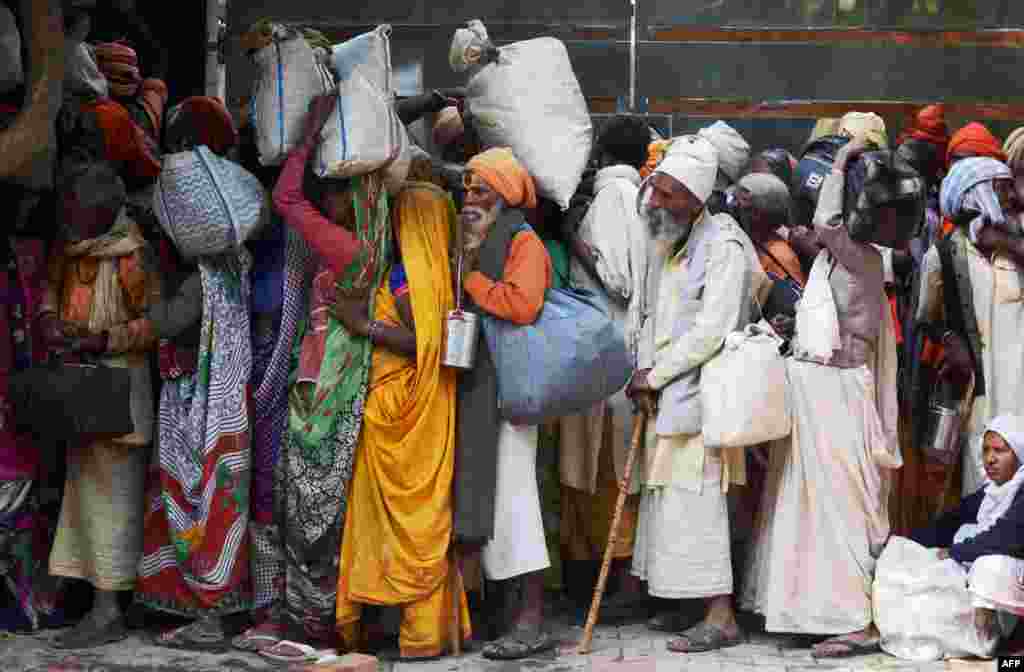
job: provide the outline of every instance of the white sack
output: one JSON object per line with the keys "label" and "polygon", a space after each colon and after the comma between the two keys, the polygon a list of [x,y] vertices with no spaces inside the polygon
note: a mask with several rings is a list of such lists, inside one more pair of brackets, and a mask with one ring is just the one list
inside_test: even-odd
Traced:
{"label": "white sack", "polygon": [[973,656],[987,657],[992,655],[1000,640],[980,641],[974,623],[974,609],[968,587],[968,573],[953,559],[939,560],[935,549],[928,549],[904,537],[891,537],[877,563],[873,591],[874,620],[881,634],[881,646],[884,651],[900,658],[921,662]]}
{"label": "white sack", "polygon": [[[496,60],[469,69],[472,74],[467,85],[467,105],[475,126],[485,147],[508,146],[534,178],[540,194],[553,200],[565,210],[579,184],[592,148],[592,126],[588,109],[564,44],[555,38],[544,37],[501,47]],[[472,60],[478,46],[465,32],[459,32],[460,44],[454,44],[449,58],[453,65],[463,59]]]}
{"label": "white sack", "polygon": [[391,164],[400,154],[404,130],[394,108],[394,93],[391,85],[390,26],[382,25],[374,30],[334,47],[332,59],[338,82],[338,104],[321,132],[321,142],[316,161],[316,172],[320,177],[343,178],[370,173]]}
{"label": "white sack", "polygon": [[259,69],[252,101],[252,114],[261,165],[281,165],[289,153],[300,141],[311,102],[316,96],[332,91],[334,85],[333,77],[327,67],[319,61],[315,51],[300,34],[293,30],[275,26],[273,42],[256,53],[252,58]]}

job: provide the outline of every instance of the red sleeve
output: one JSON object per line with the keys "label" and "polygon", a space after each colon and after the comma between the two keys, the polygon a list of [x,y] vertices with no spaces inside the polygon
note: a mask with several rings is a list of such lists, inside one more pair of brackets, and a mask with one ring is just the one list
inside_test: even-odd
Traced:
{"label": "red sleeve", "polygon": [[292,151],[283,168],[273,194],[274,206],[286,223],[300,233],[333,273],[340,273],[351,264],[361,248],[361,244],[353,234],[329,221],[303,194],[302,187],[307,158],[313,147],[304,144]]}
{"label": "red sleeve", "polygon": [[470,273],[466,278],[464,284],[465,289],[477,305],[496,317],[518,324],[533,324],[543,307],[545,292],[552,284],[552,265],[547,251],[541,239],[532,231],[524,231],[514,237],[510,246],[502,280],[495,281],[478,271]]}

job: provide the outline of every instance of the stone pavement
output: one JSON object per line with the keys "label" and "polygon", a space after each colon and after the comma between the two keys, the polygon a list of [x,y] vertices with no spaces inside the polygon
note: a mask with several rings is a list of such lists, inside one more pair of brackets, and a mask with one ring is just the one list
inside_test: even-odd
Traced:
{"label": "stone pavement", "polygon": [[[499,663],[483,660],[478,651],[429,663],[406,663],[395,660],[397,652],[382,652],[378,669],[382,672],[699,672],[874,672],[995,672],[994,661],[953,661],[918,664],[879,654],[834,661],[814,661],[808,648],[787,638],[762,634],[753,634],[749,644],[715,653],[684,655],[667,652],[665,645],[670,635],[651,632],[641,623],[616,626],[601,626],[596,630],[592,655],[580,657],[574,649],[583,629],[562,624],[555,630],[561,643],[559,651],[524,661]],[[165,649],[150,645],[143,636],[136,635],[123,642],[87,652],[73,653],[56,650],[49,644],[56,635],[51,632],[33,636],[4,636],[0,641],[0,671],[10,672],[285,672],[288,668],[251,654],[235,653],[216,655]]]}

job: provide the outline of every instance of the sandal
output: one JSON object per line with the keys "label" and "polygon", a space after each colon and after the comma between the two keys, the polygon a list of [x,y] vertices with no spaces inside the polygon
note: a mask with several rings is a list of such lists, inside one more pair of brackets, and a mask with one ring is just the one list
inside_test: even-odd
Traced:
{"label": "sandal", "polygon": [[285,640],[281,640],[275,644],[258,652],[260,656],[276,662],[287,663],[315,663],[324,660],[330,660],[337,657],[337,651],[332,649],[318,650],[311,646],[302,643]]}
{"label": "sandal", "polygon": [[[815,646],[811,654],[813,658],[829,658],[834,659],[845,658],[876,653],[880,651],[880,638],[876,637],[870,639],[864,642],[859,642],[841,637],[837,637],[825,641]],[[818,649],[822,646],[836,646],[843,647],[839,650],[829,652]]]}
{"label": "sandal", "polygon": [[152,643],[157,646],[167,648],[214,653],[224,653],[230,649],[230,643],[225,636],[219,619],[199,619],[190,624],[161,633],[153,638]]}
{"label": "sandal", "polygon": [[72,650],[91,649],[122,641],[127,637],[127,631],[123,619],[119,617],[113,621],[98,625],[88,617],[69,632],[60,637],[53,643],[57,649]]}
{"label": "sandal", "polygon": [[511,633],[500,639],[485,646],[482,653],[483,657],[492,660],[500,660],[504,661],[524,659],[538,654],[552,650],[556,647],[556,641],[538,627],[519,626]]}
{"label": "sandal", "polygon": [[238,650],[257,653],[275,645],[283,639],[284,627],[269,622],[250,628],[231,640],[232,647]]}
{"label": "sandal", "polygon": [[691,619],[684,615],[678,610],[663,612],[649,619],[647,623],[649,629],[659,632],[674,633],[679,633],[692,623]]}
{"label": "sandal", "polygon": [[742,631],[738,631],[737,635],[730,637],[722,628],[703,622],[683,632],[679,638],[672,640],[667,643],[668,650],[675,653],[701,653],[715,651],[740,645],[746,640]]}

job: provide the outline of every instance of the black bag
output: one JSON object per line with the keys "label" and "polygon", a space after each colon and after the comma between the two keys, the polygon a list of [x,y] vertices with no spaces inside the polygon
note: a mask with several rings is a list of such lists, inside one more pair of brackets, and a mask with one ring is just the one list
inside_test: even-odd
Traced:
{"label": "black bag", "polygon": [[817,206],[821,187],[825,178],[831,172],[837,152],[849,142],[849,138],[842,136],[825,136],[808,144],[804,149],[796,168],[793,173],[792,195],[795,218],[798,225],[810,226]]}
{"label": "black bag", "polygon": [[[924,180],[914,167],[896,152],[884,150],[866,153],[860,156],[847,168],[844,199],[844,219],[851,238],[862,243],[872,243],[891,248],[902,249],[917,235],[924,220],[927,188]],[[880,208],[893,208],[897,214],[891,221],[889,226],[883,229],[883,222],[876,214]]]}
{"label": "black bag", "polygon": [[19,431],[28,433],[47,443],[73,440],[86,435],[117,437],[132,433],[134,429],[131,414],[131,374],[129,369],[110,367],[97,364],[68,364],[54,360],[51,364],[34,367],[12,375],[9,380],[9,397],[14,410],[15,423]]}

